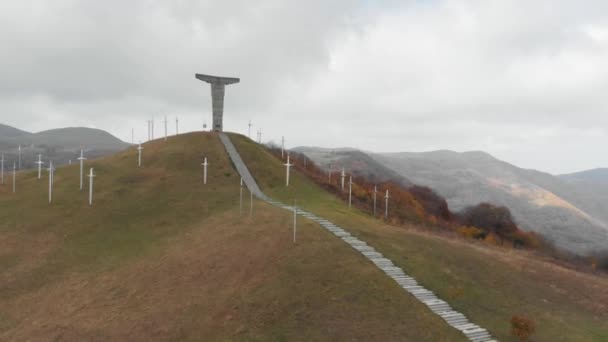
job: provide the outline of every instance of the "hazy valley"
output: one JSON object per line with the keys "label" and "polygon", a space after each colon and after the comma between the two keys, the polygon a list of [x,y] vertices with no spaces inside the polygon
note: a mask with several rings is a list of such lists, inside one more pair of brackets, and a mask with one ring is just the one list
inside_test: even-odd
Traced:
{"label": "hazy valley", "polygon": [[484,152],[469,152],[459,153],[445,150],[419,153],[366,153],[352,149],[342,149],[308,148],[296,148],[327,169],[331,166],[336,170],[343,168],[356,174],[376,173],[380,170],[383,178],[430,187],[446,198],[451,209],[457,211],[482,202],[487,202],[508,207],[512,212],[519,225],[526,230],[538,232],[561,248],[577,253],[584,254],[594,251],[608,249],[608,214],[605,207],[608,191],[605,173],[585,173],[557,176],[533,170],[523,169],[499,160]]}

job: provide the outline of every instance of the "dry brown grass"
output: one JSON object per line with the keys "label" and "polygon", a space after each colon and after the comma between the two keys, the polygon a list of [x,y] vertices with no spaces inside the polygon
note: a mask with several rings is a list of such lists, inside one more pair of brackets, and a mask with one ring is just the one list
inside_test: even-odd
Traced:
{"label": "dry brown grass", "polygon": [[[77,183],[75,167],[61,168],[57,177],[57,202],[50,206],[46,203],[39,183],[26,173],[22,175],[20,192],[14,197],[0,197],[0,265],[4,265],[0,286],[0,340],[62,341],[115,340],[143,341],[156,340],[372,340],[451,341],[462,340],[462,336],[412,298],[368,261],[341,241],[311,222],[300,220],[297,245],[291,242],[291,213],[256,202],[254,221],[238,217],[238,180],[214,134],[184,135],[168,144],[156,141],[146,145],[145,168],[140,170],[133,167],[133,151],[127,151],[100,162],[94,161],[99,168],[95,205],[90,209],[74,190]],[[209,187],[200,187],[199,157],[204,154],[213,156]],[[26,215],[35,209],[40,215]]]}

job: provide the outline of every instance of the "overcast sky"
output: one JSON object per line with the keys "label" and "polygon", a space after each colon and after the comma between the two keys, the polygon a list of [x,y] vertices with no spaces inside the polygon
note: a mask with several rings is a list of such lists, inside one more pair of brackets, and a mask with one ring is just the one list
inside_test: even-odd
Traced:
{"label": "overcast sky", "polygon": [[252,136],[261,127],[264,140],[279,141],[283,134],[289,146],[355,147],[373,151],[483,150],[518,166],[557,173],[608,166],[608,1],[515,0],[443,1],[250,0],[199,1],[39,1],[16,0],[0,2],[0,122],[31,131],[68,126],[86,126],[104,129],[128,142],[134,127],[137,141],[147,136],[146,120],[155,117],[158,136],[161,132],[161,119],[167,114],[172,123],[179,115],[181,131],[202,129],[203,123],[211,124],[210,86],[195,79],[195,72],[240,77],[241,83],[226,88],[224,129],[247,134],[247,121],[253,121]]}

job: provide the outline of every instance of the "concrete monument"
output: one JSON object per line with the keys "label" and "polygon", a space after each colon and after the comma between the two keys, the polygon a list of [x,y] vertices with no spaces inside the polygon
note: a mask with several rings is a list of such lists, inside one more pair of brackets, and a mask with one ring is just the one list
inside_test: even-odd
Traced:
{"label": "concrete monument", "polygon": [[223,112],[224,102],[225,86],[228,85],[241,82],[239,78],[213,76],[201,74],[195,74],[195,77],[200,80],[208,83],[211,85],[212,107],[213,121],[213,125],[212,129],[219,132],[223,131]]}

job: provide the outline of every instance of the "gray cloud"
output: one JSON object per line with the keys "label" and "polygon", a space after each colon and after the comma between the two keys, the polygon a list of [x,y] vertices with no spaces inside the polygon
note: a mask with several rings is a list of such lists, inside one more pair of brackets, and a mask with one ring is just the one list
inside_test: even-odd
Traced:
{"label": "gray cloud", "polygon": [[58,126],[86,125],[106,129],[128,141],[131,127],[136,127],[138,139],[145,135],[145,119],[180,115],[183,130],[200,130],[203,120],[210,122],[210,100],[208,86],[193,78],[196,72],[242,77],[242,83],[227,88],[226,128],[245,133],[248,119],[263,129],[265,138],[277,140],[284,134],[290,145],[352,146],[383,151],[445,149],[466,150],[485,150],[518,165],[559,173],[608,164],[601,147],[608,143],[608,95],[608,3],[590,0],[583,5],[570,1],[410,1],[406,2],[306,1],[184,1],[171,2],[143,1],[35,1],[7,2],[0,5],[0,38],[6,47],[0,57],[0,121],[26,129],[37,130]]}

